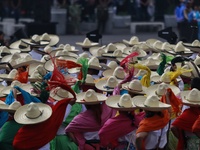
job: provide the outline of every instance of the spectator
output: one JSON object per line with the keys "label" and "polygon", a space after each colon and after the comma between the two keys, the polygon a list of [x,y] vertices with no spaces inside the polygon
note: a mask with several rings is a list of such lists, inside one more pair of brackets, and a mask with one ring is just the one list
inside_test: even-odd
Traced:
{"label": "spectator", "polygon": [[11,4],[12,12],[11,13],[14,17],[16,25],[17,23],[18,25],[19,18],[20,18],[21,4],[21,0],[11,0]]}
{"label": "spectator", "polygon": [[142,21],[146,21],[149,20],[149,15],[147,9],[149,4],[149,0],[140,0],[140,9],[141,7],[140,11],[141,15],[141,19]]}

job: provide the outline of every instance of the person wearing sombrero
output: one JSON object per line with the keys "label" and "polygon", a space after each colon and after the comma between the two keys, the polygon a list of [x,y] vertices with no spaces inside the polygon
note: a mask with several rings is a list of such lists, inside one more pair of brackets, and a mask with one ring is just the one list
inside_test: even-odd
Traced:
{"label": "person wearing sombrero", "polygon": [[[176,149],[184,149],[187,143],[187,148],[190,149],[197,149],[198,145],[192,143],[199,140],[195,135],[199,136],[199,131],[195,129],[199,128],[197,126],[197,125],[200,113],[199,108],[200,107],[199,102],[199,94],[200,86],[199,88],[200,78],[193,78],[191,84],[191,90],[183,91],[182,90],[181,95],[183,106],[187,106],[187,108],[182,110],[183,111],[181,115],[175,119],[176,120],[172,123],[171,130],[176,138],[178,139],[178,143]],[[189,138],[185,139],[185,137],[186,136]]]}
{"label": "person wearing sombrero", "polygon": [[159,97],[155,95],[149,95],[148,97],[142,96],[137,96],[133,97],[133,102],[136,106],[145,111],[145,117],[140,123],[138,128],[136,132],[136,136],[135,145],[137,150],[150,149],[164,149],[165,146],[167,142],[167,135],[168,125],[170,118],[170,116],[168,110],[171,106],[172,105],[167,104],[163,101],[162,100],[161,102]]}

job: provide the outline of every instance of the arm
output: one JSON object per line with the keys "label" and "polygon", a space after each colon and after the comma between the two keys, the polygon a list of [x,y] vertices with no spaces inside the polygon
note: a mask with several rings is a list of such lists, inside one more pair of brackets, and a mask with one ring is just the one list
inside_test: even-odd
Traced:
{"label": "arm", "polygon": [[135,141],[136,150],[142,150],[143,146],[142,147],[143,141],[147,136],[149,134],[146,132],[140,132],[142,133],[138,133],[136,136],[136,143]]}

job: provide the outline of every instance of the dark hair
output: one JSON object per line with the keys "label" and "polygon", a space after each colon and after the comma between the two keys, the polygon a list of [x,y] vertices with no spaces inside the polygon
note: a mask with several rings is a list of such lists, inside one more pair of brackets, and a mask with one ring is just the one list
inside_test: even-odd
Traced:
{"label": "dark hair", "polygon": [[191,89],[195,88],[199,90],[200,90],[200,77],[196,77],[192,79],[191,84]]}

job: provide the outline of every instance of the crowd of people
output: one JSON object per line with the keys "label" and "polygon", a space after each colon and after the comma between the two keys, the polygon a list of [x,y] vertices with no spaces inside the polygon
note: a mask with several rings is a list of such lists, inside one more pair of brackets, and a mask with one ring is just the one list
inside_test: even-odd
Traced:
{"label": "crowd of people", "polygon": [[195,40],[191,44],[180,41],[175,44],[171,44],[154,39],[149,39],[140,42],[137,36],[130,37],[130,40],[124,39],[120,42],[109,43],[106,45],[101,45],[97,42],[93,42],[86,38],[81,42],[76,40],[74,45],[59,43],[59,36],[45,33],[41,35],[36,34],[27,39],[22,39],[5,46],[0,47],[1,61],[0,65],[1,69],[0,80],[2,84],[0,87],[1,91],[0,96],[0,149],[5,150],[58,150],[91,150],[95,149],[100,150],[104,150],[108,149],[115,150],[119,149],[140,150],[163,150],[167,149],[172,150],[198,150],[200,146],[199,134],[200,132],[199,124],[200,106],[200,71],[199,73],[200,59],[199,54],[200,44],[200,40]]}

